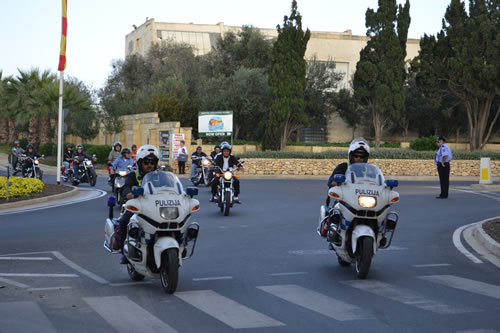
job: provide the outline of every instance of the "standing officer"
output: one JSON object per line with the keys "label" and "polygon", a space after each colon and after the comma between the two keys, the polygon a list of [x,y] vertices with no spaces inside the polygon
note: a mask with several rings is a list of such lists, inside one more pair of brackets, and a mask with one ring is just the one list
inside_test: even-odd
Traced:
{"label": "standing officer", "polygon": [[438,149],[436,153],[435,163],[437,167],[438,172],[440,181],[441,191],[440,195],[436,198],[440,199],[444,199],[448,198],[449,183],[450,167],[450,162],[452,159],[452,153],[450,148],[445,143],[446,141],[444,137],[440,136],[437,139]]}

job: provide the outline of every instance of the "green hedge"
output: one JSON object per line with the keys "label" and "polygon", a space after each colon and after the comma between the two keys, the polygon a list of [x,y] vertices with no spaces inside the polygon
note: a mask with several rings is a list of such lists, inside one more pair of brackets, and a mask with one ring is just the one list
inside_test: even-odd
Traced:
{"label": "green hedge", "polygon": [[428,137],[421,137],[415,140],[410,143],[410,149],[412,149],[418,151],[433,151],[437,150],[438,146],[437,145],[437,137],[435,136],[430,136]]}
{"label": "green hedge", "polygon": [[[304,152],[284,151],[279,151],[247,152],[239,156],[242,158],[264,158],[287,159],[342,159],[347,160],[347,151],[334,151],[330,151],[319,153]],[[435,160],[435,151],[416,151],[409,149],[386,149],[382,148],[377,150],[373,150],[370,154],[370,159],[405,159],[428,160]],[[493,160],[500,160],[500,153],[494,152],[477,151],[473,152],[453,152],[453,159],[458,160],[478,160],[482,157],[489,157]]]}
{"label": "green hedge", "polygon": [[88,145],[84,145],[84,149],[87,154],[91,155],[96,154],[97,159],[97,163],[102,164],[106,164],[107,162],[107,158],[112,149],[111,145],[96,145],[86,144]]}

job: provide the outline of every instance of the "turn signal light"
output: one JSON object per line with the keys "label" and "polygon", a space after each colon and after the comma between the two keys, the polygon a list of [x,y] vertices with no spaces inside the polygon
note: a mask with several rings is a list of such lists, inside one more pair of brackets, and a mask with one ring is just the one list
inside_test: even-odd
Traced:
{"label": "turn signal light", "polygon": [[337,193],[331,192],[330,191],[329,196],[335,198],[340,198],[340,197]]}
{"label": "turn signal light", "polygon": [[200,206],[198,205],[197,205],[193,207],[192,210],[193,212],[199,210]]}
{"label": "turn signal light", "polygon": [[239,179],[240,177],[240,175],[238,174],[234,176]]}
{"label": "turn signal light", "polygon": [[217,173],[215,174],[218,179],[221,175],[220,174],[220,173]]}
{"label": "turn signal light", "polygon": [[127,206],[126,209],[130,211],[134,211],[136,212],[140,210],[136,207],[134,206],[133,206]]}
{"label": "turn signal light", "polygon": [[392,199],[391,202],[394,203],[399,201],[399,197],[396,197]]}

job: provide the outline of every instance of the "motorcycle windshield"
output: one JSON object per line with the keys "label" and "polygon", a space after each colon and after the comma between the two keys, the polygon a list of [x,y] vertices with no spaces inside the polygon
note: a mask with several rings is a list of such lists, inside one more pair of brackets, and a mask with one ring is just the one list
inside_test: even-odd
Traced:
{"label": "motorcycle windshield", "polygon": [[376,166],[372,164],[366,163],[357,163],[350,165],[345,174],[347,183],[359,183],[363,182],[366,183],[370,183],[381,186],[384,184],[384,177],[382,171]]}
{"label": "motorcycle windshield", "polygon": [[146,189],[148,182],[155,190],[156,193],[162,190],[170,190],[174,191],[179,194],[183,193],[183,189],[182,185],[176,175],[171,172],[167,172],[158,170],[149,173],[145,175],[142,181],[142,186]]}

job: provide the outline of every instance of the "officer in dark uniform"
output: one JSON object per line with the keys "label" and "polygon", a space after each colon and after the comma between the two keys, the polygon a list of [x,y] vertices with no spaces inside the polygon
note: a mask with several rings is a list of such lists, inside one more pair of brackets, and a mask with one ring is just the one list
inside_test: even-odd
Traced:
{"label": "officer in dark uniform", "polygon": [[452,154],[451,150],[445,142],[446,142],[445,138],[440,135],[437,139],[438,148],[435,159],[435,165],[436,163],[440,182],[441,191],[440,195],[435,198],[440,199],[444,199],[448,198],[449,183],[450,167],[450,162],[452,159]]}

